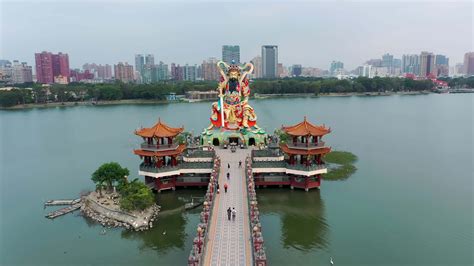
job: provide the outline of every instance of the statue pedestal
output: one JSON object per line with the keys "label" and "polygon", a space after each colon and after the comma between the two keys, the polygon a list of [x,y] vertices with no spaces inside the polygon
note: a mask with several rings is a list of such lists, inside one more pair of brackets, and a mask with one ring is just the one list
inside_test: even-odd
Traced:
{"label": "statue pedestal", "polygon": [[212,129],[206,129],[202,132],[201,137],[201,145],[217,146],[230,145],[231,143],[235,143],[239,145],[243,144],[245,146],[262,145],[266,145],[267,135],[263,129],[259,128],[251,128],[247,130],[231,129],[221,128],[217,128],[213,127]]}

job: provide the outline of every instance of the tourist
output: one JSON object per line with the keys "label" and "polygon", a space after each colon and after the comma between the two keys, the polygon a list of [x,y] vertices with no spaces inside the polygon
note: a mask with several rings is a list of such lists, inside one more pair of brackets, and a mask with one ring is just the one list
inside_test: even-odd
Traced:
{"label": "tourist", "polygon": [[224,185],[225,193],[227,193],[228,186],[226,182]]}
{"label": "tourist", "polygon": [[239,168],[243,167],[242,166],[242,161],[240,159],[239,164]]}
{"label": "tourist", "polygon": [[230,163],[228,163],[228,169],[230,169]]}
{"label": "tourist", "polygon": [[231,218],[231,215],[232,211],[230,207],[227,209],[227,214],[229,222]]}
{"label": "tourist", "polygon": [[230,173],[228,171],[227,175],[227,179],[230,179]]}
{"label": "tourist", "polygon": [[232,212],[232,220],[235,221],[236,216],[236,212],[235,207],[233,207]]}

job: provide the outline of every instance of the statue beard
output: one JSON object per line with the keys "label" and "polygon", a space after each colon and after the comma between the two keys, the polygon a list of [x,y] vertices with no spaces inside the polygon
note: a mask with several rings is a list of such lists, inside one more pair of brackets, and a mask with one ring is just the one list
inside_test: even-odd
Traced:
{"label": "statue beard", "polygon": [[238,85],[238,80],[236,79],[230,79],[228,83],[229,85],[229,92],[232,93],[235,91],[237,91]]}

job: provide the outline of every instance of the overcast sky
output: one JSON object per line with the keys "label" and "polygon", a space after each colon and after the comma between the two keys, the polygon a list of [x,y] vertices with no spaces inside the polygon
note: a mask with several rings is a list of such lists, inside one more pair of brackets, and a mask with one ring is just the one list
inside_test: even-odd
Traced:
{"label": "overcast sky", "polygon": [[44,51],[69,53],[71,67],[79,67],[88,62],[113,64],[123,60],[134,64],[134,53],[150,53],[155,55],[155,62],[200,64],[207,57],[220,57],[222,44],[238,44],[241,48],[241,61],[248,61],[261,53],[261,44],[276,44],[279,48],[279,61],[286,65],[299,64],[327,69],[332,60],[342,60],[349,71],[371,58],[379,58],[388,51],[400,59],[402,54],[426,51],[448,55],[451,65],[462,61],[464,53],[473,50],[473,19],[474,7],[472,1],[442,2],[378,1],[337,1],[301,2],[288,0],[275,2],[265,1],[155,1],[73,1],[69,0],[55,1],[10,1],[0,0],[1,19],[0,38],[0,59],[19,60],[34,65],[34,53]]}

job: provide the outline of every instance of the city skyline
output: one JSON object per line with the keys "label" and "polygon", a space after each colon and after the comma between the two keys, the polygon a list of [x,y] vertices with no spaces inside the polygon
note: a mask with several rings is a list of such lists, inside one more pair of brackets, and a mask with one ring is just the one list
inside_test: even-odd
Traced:
{"label": "city skyline", "polygon": [[[328,69],[331,61],[342,61],[348,70],[353,69],[372,58],[378,58],[387,52],[398,58],[404,54],[419,54],[422,50],[449,56],[451,65],[463,62],[464,53],[472,50],[472,27],[460,27],[452,31],[452,25],[469,24],[472,19],[472,3],[466,2],[446,3],[415,3],[407,7],[402,3],[300,3],[296,6],[286,3],[279,3],[271,7],[258,3],[246,6],[223,2],[223,16],[229,17],[224,22],[216,23],[215,17],[205,15],[214,12],[208,3],[122,3],[105,11],[96,9],[101,5],[90,2],[76,3],[21,3],[3,2],[2,7],[2,40],[0,58],[34,63],[34,53],[44,51],[69,53],[71,68],[78,68],[88,62],[107,64],[126,62],[133,64],[135,53],[154,54],[157,61],[194,65],[209,57],[219,58],[224,44],[240,45],[241,62],[248,62],[254,57],[260,55],[261,46],[270,43],[279,46],[279,61],[285,65],[300,64],[304,66]],[[170,14],[176,14],[177,10],[182,13],[183,21],[164,28],[154,17],[166,21]],[[138,9],[153,16],[142,15],[135,20],[122,21],[122,16],[130,15]],[[235,8],[244,9],[245,17],[240,19],[231,11]],[[29,30],[38,27],[56,29],[49,32]],[[391,9],[392,20],[379,11]],[[20,12],[25,15],[25,19],[20,21],[13,18]],[[74,30],[63,29],[64,25],[75,25]],[[408,19],[404,22],[395,18],[402,15]],[[103,28],[96,25],[105,22],[108,27]],[[251,27],[242,27],[248,19]],[[39,22],[46,13],[49,19]],[[187,22],[197,20],[191,28]],[[372,20],[370,28],[362,26]],[[88,13],[75,12],[87,8]],[[224,32],[224,39],[215,32]],[[290,21],[280,26],[279,21]],[[17,34],[26,31],[30,34]],[[438,19],[443,13],[443,20]],[[423,16],[418,15],[421,9]]]}

